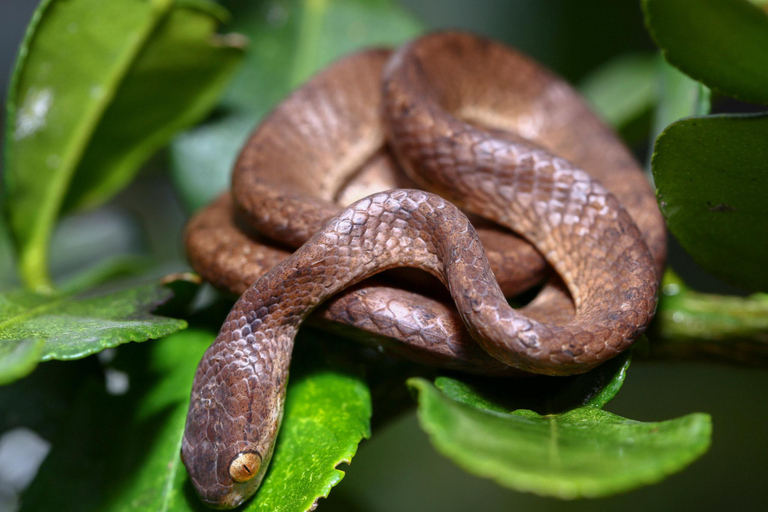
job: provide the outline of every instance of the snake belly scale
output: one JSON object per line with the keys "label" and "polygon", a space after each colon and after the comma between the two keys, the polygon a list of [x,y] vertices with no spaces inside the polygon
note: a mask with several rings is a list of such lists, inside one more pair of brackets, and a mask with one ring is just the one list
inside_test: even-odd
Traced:
{"label": "snake belly scale", "polygon": [[[552,375],[583,373],[626,349],[645,330],[655,311],[658,278],[664,257],[664,231],[649,187],[610,133],[594,117],[562,82],[510,49],[478,37],[459,33],[428,34],[390,55],[384,51],[364,52],[333,65],[286,101],[257,129],[238,160],[233,180],[234,206],[221,199],[218,208],[238,213],[264,235],[300,248],[290,256],[272,255],[276,265],[248,287],[233,308],[196,371],[181,455],[202,501],[217,508],[236,507],[256,491],[268,467],[281,419],[293,341],[300,324],[325,300],[376,273],[396,267],[415,267],[433,274],[446,286],[469,335],[476,341],[470,367],[479,372],[485,360],[493,373],[508,366],[524,371]],[[460,208],[482,216],[524,237],[563,280],[568,294],[553,280],[527,309],[510,308],[476,231]],[[379,168],[383,140],[410,180],[430,190],[398,189],[372,194],[341,210],[332,200],[354,169]],[[605,148],[604,158],[620,164],[599,176],[606,186],[573,162],[594,163],[601,155],[573,147],[558,157],[551,148],[576,144],[576,136],[564,132],[564,119],[572,119]],[[190,241],[190,234],[209,230],[205,219],[195,218],[188,233],[191,262],[204,276],[227,267],[212,256],[211,242]],[[501,243],[495,266],[514,265],[514,252],[529,250],[519,242]],[[458,366],[465,339],[457,350],[439,356]],[[364,287],[345,294],[364,304]],[[302,145],[308,138],[320,143],[325,136],[327,144]],[[552,108],[564,100],[570,111]],[[256,279],[259,270],[241,280]],[[333,304],[323,314],[333,316]]]}

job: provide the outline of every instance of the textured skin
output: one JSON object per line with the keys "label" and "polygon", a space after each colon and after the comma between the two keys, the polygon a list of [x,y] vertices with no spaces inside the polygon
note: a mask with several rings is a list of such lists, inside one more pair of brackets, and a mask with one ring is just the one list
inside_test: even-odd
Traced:
{"label": "textured skin", "polygon": [[[393,286],[384,281],[367,280],[359,286],[348,288],[323,303],[308,319],[315,326],[376,347],[385,348],[388,353],[429,365],[489,375],[508,375],[518,373],[487,354],[471,337],[452,302],[442,297],[436,298]],[[225,194],[192,219],[187,229],[187,246],[190,259],[201,274],[216,287],[232,291],[239,296],[255,281],[291,254],[289,250],[237,224],[232,217],[231,197]],[[553,287],[523,309],[530,317],[565,323],[572,317],[573,307],[567,291],[562,288]]]}
{"label": "textured skin", "polygon": [[[503,373],[505,364],[529,372],[562,375],[584,372],[623,351],[644,331],[655,310],[657,281],[664,258],[663,226],[650,189],[627,152],[566,85],[525,58],[495,43],[464,34],[438,34],[422,38],[398,51],[388,63],[381,97],[379,81],[387,52],[368,52],[345,59],[314,79],[281,105],[253,135],[237,163],[233,181],[236,207],[225,197],[191,222],[186,239],[193,265],[218,286],[240,290],[277,263],[241,296],[197,370],[181,453],[196,489],[209,506],[234,507],[255,492],[269,464],[280,421],[293,339],[300,323],[327,298],[377,272],[397,266],[416,266],[438,277],[446,286],[469,333],[495,360],[478,350],[463,333],[455,314],[440,301],[380,285],[359,286],[329,302],[315,316],[318,322],[336,321],[359,327],[380,342],[388,337],[408,341],[407,355],[457,367]],[[462,206],[524,236],[564,279],[574,303],[555,279],[525,310],[510,309],[472,225],[455,206],[438,196],[415,190],[397,190],[366,197],[340,213],[334,203],[359,193],[387,165],[382,149],[385,131],[391,148],[412,179]],[[286,260],[284,247],[261,249],[245,241],[251,233],[232,216],[234,209],[264,236],[295,246],[310,240]],[[257,454],[261,461],[258,475],[246,482],[233,482],[229,465],[242,453]],[[502,241],[497,264],[518,257]],[[631,216],[593,176],[597,176],[619,197]],[[591,169],[592,176],[549,150]],[[357,185],[350,187],[350,176],[359,168]],[[252,257],[256,250],[266,255],[257,264]],[[225,234],[205,238],[217,228]]]}
{"label": "textured skin", "polygon": [[[253,135],[234,170],[234,190],[247,220],[281,242],[276,243],[236,222],[229,199],[223,196],[189,223],[186,240],[189,258],[196,270],[207,280],[238,295],[303,242],[344,205],[369,194],[391,188],[416,187],[413,181],[403,175],[387,151],[381,151],[379,74],[390,52],[376,49],[350,56],[332,66],[284,101]],[[542,145],[580,164],[617,196],[639,225],[651,247],[658,272],[662,269],[665,253],[663,224],[652,190],[637,164],[611,131],[596,118],[572,89],[541,67],[506,48],[491,44],[495,69],[521,75],[505,77],[515,89],[503,93],[511,102],[503,111],[495,104],[485,109],[465,109],[475,123],[524,132]],[[313,318],[317,324],[350,337],[386,347],[388,351],[427,363],[467,371],[498,374],[506,372],[478,349],[451,303],[427,297],[423,299],[390,283],[377,283],[343,292]],[[517,237],[473,219],[497,279],[506,296],[512,296],[542,281],[547,268],[540,253]],[[530,316],[561,324],[569,319],[573,308],[560,293],[551,292],[538,299],[535,309],[525,311]],[[469,39],[460,44],[477,45],[477,38],[443,34],[437,41]],[[305,152],[293,151],[293,147],[307,148]]]}
{"label": "textured skin", "polygon": [[[384,82],[384,117],[392,147],[409,175],[462,207],[478,213],[522,235],[536,247],[567,284],[576,308],[576,318],[566,326],[548,326],[524,319],[517,320],[514,337],[502,321],[479,325],[473,336],[493,357],[511,366],[538,373],[557,374],[580,373],[616,355],[639,336],[655,312],[657,286],[653,259],[638,227],[616,198],[592,177],[572,163],[520,138],[480,129],[456,118],[473,116],[481,119],[504,115],[506,109],[519,109],[521,98],[509,103],[502,91],[511,87],[525,99],[526,90],[539,91],[543,85],[519,69],[492,66],[509,55],[505,47],[471,36],[454,35],[450,37],[427,37],[401,48],[388,62]],[[471,311],[456,305],[467,325]],[[536,124],[534,115],[527,122]],[[489,68],[496,72],[482,74]]]}

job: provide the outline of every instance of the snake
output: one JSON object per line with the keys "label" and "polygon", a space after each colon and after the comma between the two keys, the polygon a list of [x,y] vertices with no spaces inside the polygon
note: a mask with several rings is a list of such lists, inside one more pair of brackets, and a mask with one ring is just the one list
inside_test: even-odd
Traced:
{"label": "snake", "polygon": [[[627,349],[645,331],[655,312],[657,291],[665,254],[665,232],[652,189],[627,149],[566,82],[522,54],[499,43],[465,32],[439,32],[421,37],[396,50],[374,49],[355,53],[326,68],[282,102],[254,131],[234,165],[232,189],[191,220],[185,235],[191,265],[214,285],[242,293],[196,370],[181,450],[182,460],[202,501],[213,508],[235,508],[256,492],[268,469],[282,418],[292,348],[298,328],[307,318],[321,325],[352,326],[374,343],[390,340],[388,348],[447,367],[500,375],[510,371],[555,375],[582,374]],[[444,298],[366,278],[400,266],[420,269],[441,281],[456,307],[446,306]],[[524,308],[513,309],[505,296],[549,277],[540,294]],[[477,231],[465,212],[487,219]]]}

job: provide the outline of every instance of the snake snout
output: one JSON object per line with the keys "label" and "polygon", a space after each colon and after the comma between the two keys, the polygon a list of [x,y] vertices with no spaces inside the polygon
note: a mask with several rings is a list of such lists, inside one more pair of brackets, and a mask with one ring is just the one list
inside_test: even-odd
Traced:
{"label": "snake snout", "polygon": [[256,452],[250,451],[237,454],[230,462],[224,459],[221,454],[217,454],[215,449],[211,443],[205,443],[194,447],[185,439],[182,444],[181,458],[188,471],[192,483],[201,500],[208,506],[215,509],[231,509],[240,505],[253,494],[263,478],[264,473],[260,455]]}
{"label": "snake snout", "polygon": [[241,422],[231,420],[235,411],[220,404],[221,396],[210,395],[210,388],[203,387],[195,390],[191,403],[181,449],[181,458],[190,476],[191,481],[198,495],[207,506],[217,509],[229,509],[237,507],[254,494],[264,475],[266,467],[259,451],[253,443],[253,432]]}

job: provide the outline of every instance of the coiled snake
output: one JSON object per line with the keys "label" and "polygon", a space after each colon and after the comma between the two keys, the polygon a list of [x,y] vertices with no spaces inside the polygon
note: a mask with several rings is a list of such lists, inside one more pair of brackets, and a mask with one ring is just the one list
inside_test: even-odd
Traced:
{"label": "coiled snake", "polygon": [[[196,371],[181,455],[202,501],[217,508],[234,508],[257,490],[269,464],[281,418],[291,351],[298,327],[316,307],[335,294],[311,318],[323,326],[344,324],[357,328],[357,335],[424,362],[476,372],[507,374],[510,368],[551,375],[583,373],[626,349],[645,330],[655,311],[657,288],[665,253],[664,229],[653,192],[631,155],[567,84],[517,52],[485,39],[462,33],[437,33],[418,39],[392,54],[387,50],[369,50],[349,56],[326,69],[283,102],[254,132],[235,165],[232,190],[190,221],[186,239],[191,264],[213,284],[242,294]],[[423,269],[440,279],[450,292],[456,307],[391,285],[358,282],[382,270],[406,266]],[[557,273],[530,305],[515,311],[504,297],[525,289],[547,277],[547,262]],[[459,207],[490,220],[477,233]],[[350,198],[367,196],[342,209]],[[284,246],[300,247],[291,256]]]}

